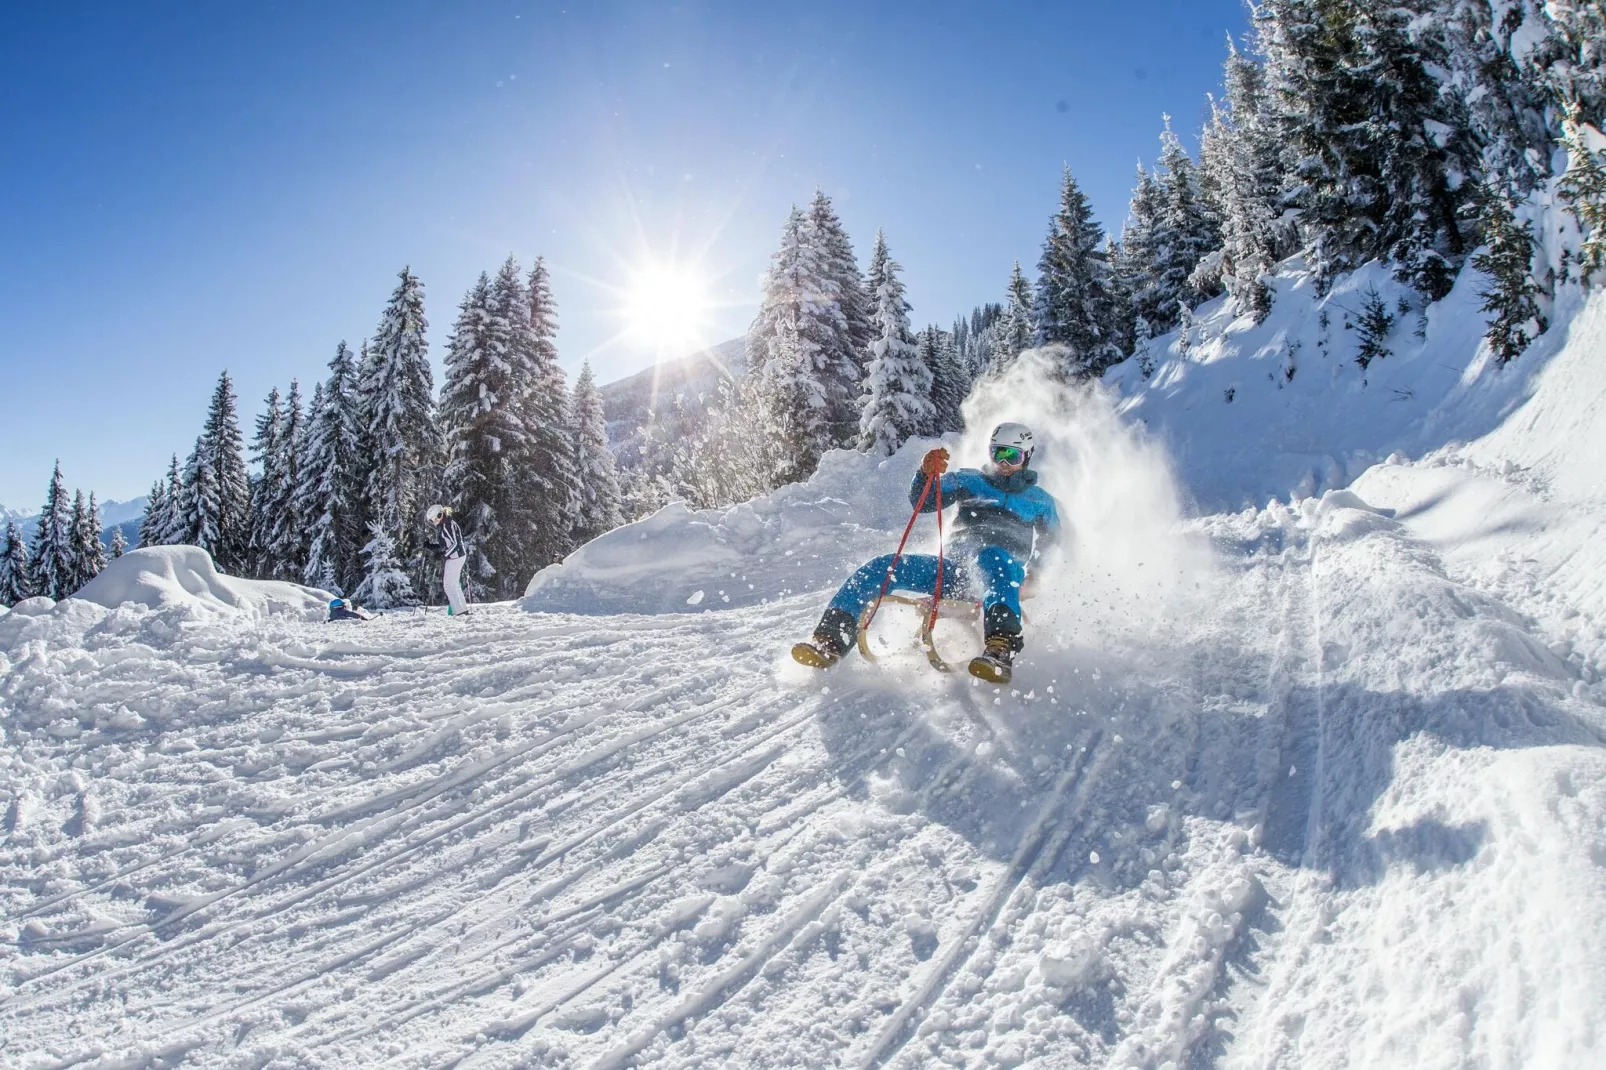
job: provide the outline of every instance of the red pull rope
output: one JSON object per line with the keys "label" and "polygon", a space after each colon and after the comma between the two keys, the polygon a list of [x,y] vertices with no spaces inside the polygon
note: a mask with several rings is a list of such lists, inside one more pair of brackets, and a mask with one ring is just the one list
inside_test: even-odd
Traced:
{"label": "red pull rope", "polygon": [[936,482],[936,493],[935,497],[937,534],[938,534],[936,579],[932,602],[926,627],[928,634],[934,626],[937,619],[942,599],[942,587],[944,564],[943,529],[943,505],[939,478]]}
{"label": "red pull rope", "polygon": [[[867,631],[887,591],[909,535],[935,482],[937,486],[938,501],[940,502],[940,480],[936,473],[931,473],[928,477],[893,557],[889,565],[881,587],[869,613],[860,624],[861,631]],[[940,510],[938,520],[940,527]]]}

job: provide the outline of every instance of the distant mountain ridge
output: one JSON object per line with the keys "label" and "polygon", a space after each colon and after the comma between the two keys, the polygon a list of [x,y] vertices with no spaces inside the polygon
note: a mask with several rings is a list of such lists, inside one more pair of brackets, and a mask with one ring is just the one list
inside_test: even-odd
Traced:
{"label": "distant mountain ridge", "polygon": [[682,398],[690,409],[704,408],[723,378],[738,379],[745,375],[747,366],[745,337],[737,337],[676,360],[666,361],[600,387],[610,447],[624,455],[653,407],[673,404],[676,398]]}

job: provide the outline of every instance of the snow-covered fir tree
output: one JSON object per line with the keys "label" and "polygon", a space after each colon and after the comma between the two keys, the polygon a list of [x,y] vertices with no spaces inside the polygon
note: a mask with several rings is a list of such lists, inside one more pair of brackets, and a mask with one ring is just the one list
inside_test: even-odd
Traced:
{"label": "snow-covered fir tree", "polygon": [[420,552],[425,538],[422,515],[439,481],[440,439],[435,419],[433,374],[428,359],[423,284],[405,266],[367,349],[359,385],[363,431],[361,442],[366,479],[362,514],[369,527],[380,523],[391,536],[391,552],[404,566],[422,571],[427,567]]}
{"label": "snow-covered fir tree", "polygon": [[128,544],[121,523],[113,528],[109,551],[110,560],[116,561],[128,551]]}
{"label": "snow-covered fir tree", "polygon": [[177,454],[170,456],[170,466],[166,477],[164,491],[161,497],[162,511],[153,522],[152,527],[155,540],[147,545],[167,545],[182,544],[187,541],[189,527],[184,510],[184,486],[182,472]]}
{"label": "snow-covered fir tree", "polygon": [[922,362],[932,371],[931,399],[935,420],[929,434],[941,434],[963,430],[962,402],[969,392],[970,382],[966,369],[961,361],[955,338],[935,325],[930,325],[917,335],[917,342]]}
{"label": "snow-covered fir tree", "polygon": [[359,451],[363,430],[354,359],[343,340],[328,366],[331,373],[326,381],[317,385],[308,411],[305,449],[295,499],[297,513],[305,525],[308,549],[302,572],[303,582],[338,593],[355,589],[362,577],[361,546],[362,496],[367,482]]}
{"label": "snow-covered fir tree", "polygon": [[1154,241],[1159,224],[1161,205],[1160,189],[1153,174],[1140,163],[1121,236],[1118,255],[1112,264],[1112,273],[1127,296],[1125,306],[1131,318],[1144,318],[1152,324],[1161,313],[1159,292],[1155,284],[1154,267],[1156,259]]}
{"label": "snow-covered fir tree", "polygon": [[1606,135],[1583,120],[1581,110],[1574,104],[1564,122],[1563,143],[1568,153],[1568,167],[1559,184],[1561,195],[1571,207],[1585,233],[1578,254],[1578,266],[1581,278],[1587,283],[1606,265]]}
{"label": "snow-covered fir tree", "polygon": [[757,377],[746,375],[739,382],[723,377],[703,419],[687,423],[685,434],[674,454],[666,476],[649,477],[655,481],[637,492],[639,499],[631,506],[639,517],[653,494],[659,496],[657,508],[672,496],[679,496],[696,508],[717,508],[748,501],[774,488],[772,475],[781,462],[777,441],[769,434]]}
{"label": "snow-covered fir tree", "polygon": [[1154,277],[1162,307],[1180,302],[1195,303],[1220,291],[1208,283],[1202,289],[1194,275],[1201,262],[1221,245],[1218,225],[1205,201],[1193,162],[1170,125],[1170,117],[1165,115],[1156,178],[1159,197],[1159,216],[1153,237]]}
{"label": "snow-covered fir tree", "polygon": [[499,568],[514,569],[521,535],[516,475],[528,446],[518,382],[526,374],[516,321],[526,315],[526,302],[517,264],[509,257],[498,274],[494,298],[491,278],[484,272],[463,299],[447,345],[439,413],[446,454],[443,488],[460,520],[469,550],[463,574],[472,595],[479,598],[498,585]]}
{"label": "snow-covered fir tree", "polygon": [[1024,350],[1032,346],[1035,332],[1032,289],[1017,260],[1013,265],[1001,312],[991,329],[991,372],[1001,372],[1013,363]]}
{"label": "snow-covered fir tree", "polygon": [[804,479],[813,473],[823,452],[856,443],[858,427],[859,365],[843,343],[848,329],[835,288],[825,274],[825,256],[810,239],[812,231],[803,212],[793,207],[783,228],[780,247],[773,255],[763,281],[760,310],[747,335],[749,374],[757,376],[768,432],[778,442],[781,461],[772,477],[775,485]]}
{"label": "snow-covered fir tree", "polygon": [[304,573],[307,545],[306,525],[300,512],[299,489],[302,484],[301,468],[307,445],[307,426],[298,382],[292,379],[285,403],[276,464],[279,475],[277,492],[266,504],[268,512],[264,534],[267,570],[265,575],[270,578],[299,581]]}
{"label": "snow-covered fir tree", "polygon": [[381,521],[376,521],[369,526],[370,539],[361,550],[363,579],[353,595],[353,600],[360,604],[385,609],[414,605],[417,601],[409,575],[397,555],[395,541],[388,525]]}
{"label": "snow-covered fir tree", "polygon": [[582,487],[574,463],[573,432],[568,425],[569,403],[566,377],[557,360],[557,307],[544,259],[537,257],[526,279],[527,308],[523,342],[528,370],[520,402],[529,445],[521,476],[525,552],[515,571],[519,583],[526,582],[536,571],[562,559],[574,546],[575,531],[581,515]]}
{"label": "snow-covered fir tree", "polygon": [[241,575],[249,571],[250,495],[243,437],[238,424],[237,404],[230,377],[225,370],[214,391],[203,429],[185,469],[182,508],[186,531],[184,542],[206,549],[222,572]]}
{"label": "snow-covered fir tree", "polygon": [[279,392],[275,386],[267,396],[264,411],[257,417],[255,433],[250,449],[259,467],[259,473],[250,480],[250,557],[252,575],[263,578],[283,578],[276,575],[270,549],[275,510],[281,499],[286,476],[282,469],[285,414]]}
{"label": "snow-covered fir tree", "polygon": [[1221,232],[1219,279],[1239,310],[1250,313],[1259,323],[1269,312],[1273,295],[1265,277],[1292,246],[1293,232],[1281,219],[1284,175],[1283,150],[1275,131],[1262,65],[1239,52],[1229,36],[1224,74],[1225,100],[1211,100],[1211,117],[1201,136],[1200,161],[1201,184]]}
{"label": "snow-covered fir tree", "polygon": [[[1515,36],[1528,43],[1518,48],[1524,58],[1548,51],[1544,43],[1550,34],[1534,32],[1548,23],[1543,0],[1520,0],[1516,3],[1491,4],[1488,0],[1439,0],[1432,14],[1418,11],[1415,34],[1433,34],[1442,39],[1446,70],[1441,74],[1446,87],[1464,106],[1467,123],[1481,154],[1480,168],[1485,185],[1517,198],[1525,197],[1549,176],[1549,162],[1556,137],[1549,114],[1559,96],[1535,70],[1525,70],[1512,51]],[[1556,68],[1560,55],[1551,55],[1540,67],[1546,74]]]}
{"label": "snow-covered fir tree", "polygon": [[569,426],[573,429],[575,449],[575,468],[581,491],[581,503],[574,538],[576,544],[586,542],[622,524],[621,496],[616,459],[608,445],[606,421],[602,401],[590,365],[587,361],[582,367],[570,400]]}
{"label": "snow-covered fir tree", "polygon": [[98,501],[92,492],[86,505],[83,494],[80,490],[75,495],[73,514],[73,565],[75,572],[75,591],[99,574],[106,565],[105,548],[100,536],[102,526]]}
{"label": "snow-covered fir tree", "polygon": [[1503,364],[1520,355],[1532,340],[1545,329],[1546,323],[1536,299],[1542,291],[1532,276],[1533,244],[1531,228],[1525,221],[1519,224],[1507,195],[1487,187],[1483,195],[1483,250],[1472,257],[1473,266],[1490,277],[1490,284],[1480,291],[1483,311],[1493,313],[1486,336],[1498,360]]}
{"label": "snow-covered fir tree", "polygon": [[74,541],[75,529],[72,513],[58,460],[55,466],[44,504],[37,521],[28,563],[28,573],[35,593],[58,601],[74,593],[77,573],[74,558]]}
{"label": "snow-covered fir tree", "polygon": [[890,456],[910,437],[934,433],[938,416],[932,402],[932,369],[923,359],[910,328],[909,308],[900,274],[901,266],[890,257],[884,234],[878,230],[872,251],[868,272],[868,284],[874,303],[874,338],[866,388],[867,396],[860,423],[860,448],[878,456]]}
{"label": "snow-covered fir tree", "polygon": [[1256,13],[1261,48],[1268,58],[1268,85],[1276,97],[1280,132],[1294,155],[1293,172],[1306,258],[1321,283],[1376,256],[1392,261],[1398,274],[1432,300],[1444,296],[1469,247],[1467,240],[1474,223],[1468,208],[1472,184],[1462,179],[1476,169],[1477,155],[1454,97],[1440,91],[1428,68],[1443,68],[1444,59],[1432,38],[1412,35],[1412,12],[1387,0],[1265,0]]}
{"label": "snow-covered fir tree", "polygon": [[157,479],[152,485],[147,494],[145,511],[142,515],[138,531],[138,539],[140,547],[148,547],[162,544],[167,503],[167,485],[165,480]]}
{"label": "snow-covered fir tree", "polygon": [[1000,303],[990,302],[974,308],[968,317],[959,318],[965,325],[963,331],[959,330],[956,322],[956,339],[963,338],[958,344],[960,362],[968,384],[986,373],[993,363],[994,336],[995,325],[1002,315],[1003,307]]}
{"label": "snow-covered fir tree", "polygon": [[838,343],[859,368],[861,379],[868,374],[872,344],[877,337],[876,304],[873,288],[859,270],[851,242],[840,221],[829,197],[817,188],[807,218],[808,241],[818,250],[822,273],[827,283],[827,293],[834,297],[841,311],[844,334]]}
{"label": "snow-covered fir tree", "polygon": [[35,594],[36,590],[29,565],[28,552],[21,534],[13,521],[7,520],[3,541],[0,541],[0,605],[10,607]]}
{"label": "snow-covered fir tree", "polygon": [[[1063,175],[1059,208],[1053,217],[1040,261],[1033,313],[1036,343],[1063,347],[1066,355],[1060,373],[1075,379],[1097,376],[1122,357],[1116,338],[1119,310],[1115,305],[1103,231],[1093,219],[1091,207],[1066,166]],[[1011,281],[1011,300],[1013,309],[1015,282]]]}

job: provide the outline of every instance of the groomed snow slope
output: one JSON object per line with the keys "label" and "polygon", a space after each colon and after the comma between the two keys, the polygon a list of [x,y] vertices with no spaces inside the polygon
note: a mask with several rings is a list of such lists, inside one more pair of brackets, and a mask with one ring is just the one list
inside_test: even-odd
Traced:
{"label": "groomed snow slope", "polygon": [[[1346,491],[1181,523],[1165,455],[1118,424],[1100,399],[1056,399],[1019,381],[971,402],[972,427],[1007,407],[1048,429],[1041,463],[1078,529],[1071,560],[1029,610],[1030,642],[1011,691],[936,674],[912,651],[812,675],[784,659],[848,561],[890,545],[918,443],[885,463],[836,454],[811,484],[726,513],[670,514],[607,536],[535,586],[523,605],[488,606],[465,618],[403,613],[356,625],[73,599],[45,612],[0,616],[1,922],[0,1064],[23,1066],[427,1067],[624,1066],[1597,1067],[1606,1055],[1606,757],[1599,564],[1584,544],[1605,510],[1492,440],[1370,470]],[[1564,449],[1537,442],[1578,390],[1605,394],[1596,345],[1606,309],[1598,297],[1529,371],[1521,445],[1569,469]],[[876,632],[889,643],[910,626],[891,611]],[[972,640],[955,623],[941,639],[953,652]]]}

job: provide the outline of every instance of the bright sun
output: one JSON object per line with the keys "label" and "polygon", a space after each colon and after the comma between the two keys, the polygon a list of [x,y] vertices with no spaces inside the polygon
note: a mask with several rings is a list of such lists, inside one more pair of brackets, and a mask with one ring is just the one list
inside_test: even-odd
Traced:
{"label": "bright sun", "polygon": [[624,309],[627,333],[639,341],[649,343],[665,357],[677,357],[705,343],[706,321],[709,305],[703,281],[685,268],[656,265],[638,271],[631,280]]}

